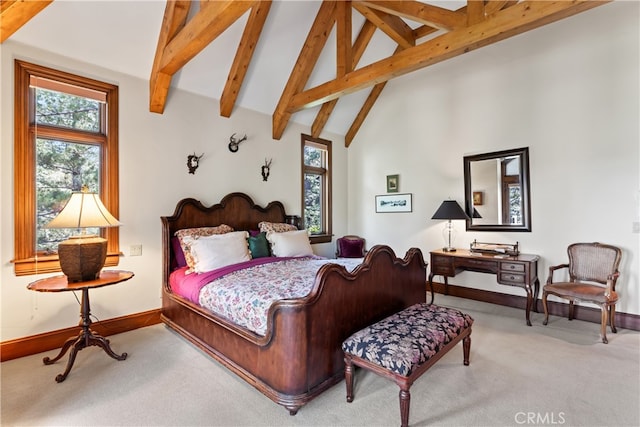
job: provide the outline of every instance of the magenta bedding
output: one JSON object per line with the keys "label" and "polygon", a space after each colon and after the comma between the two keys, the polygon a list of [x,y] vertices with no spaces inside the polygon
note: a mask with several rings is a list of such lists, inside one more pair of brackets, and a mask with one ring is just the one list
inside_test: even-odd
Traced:
{"label": "magenta bedding", "polygon": [[342,265],[350,272],[363,261],[360,259],[329,259],[314,257],[284,258],[267,257],[256,259],[200,274],[185,274],[186,266],[174,271],[170,277],[170,284],[173,292],[261,336],[266,335],[268,310],[273,303],[278,300],[304,297],[311,292],[317,272],[324,264],[331,263]]}

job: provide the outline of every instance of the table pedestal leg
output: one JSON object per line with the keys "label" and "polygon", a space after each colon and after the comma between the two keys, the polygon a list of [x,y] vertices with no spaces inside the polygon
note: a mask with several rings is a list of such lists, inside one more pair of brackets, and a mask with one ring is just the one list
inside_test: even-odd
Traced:
{"label": "table pedestal leg", "polygon": [[117,354],[112,350],[109,344],[109,340],[97,334],[90,330],[91,319],[90,318],[90,306],[89,302],[88,289],[82,289],[81,321],[80,325],[82,329],[77,337],[68,339],[64,344],[60,352],[55,358],[51,359],[48,356],[43,359],[44,364],[49,365],[54,363],[64,356],[67,351],[71,349],[68,362],[65,370],[62,374],[58,374],[55,378],[57,382],[61,382],[65,380],[73,365],[78,351],[82,350],[83,348],[95,345],[100,347],[111,357],[117,360],[125,360],[128,353]]}

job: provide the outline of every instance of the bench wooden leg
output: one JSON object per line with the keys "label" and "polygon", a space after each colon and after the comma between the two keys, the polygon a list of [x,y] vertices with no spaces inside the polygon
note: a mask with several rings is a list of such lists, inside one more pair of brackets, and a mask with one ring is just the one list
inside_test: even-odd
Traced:
{"label": "bench wooden leg", "polygon": [[407,427],[408,425],[410,405],[410,392],[408,387],[405,389],[401,389],[399,393],[400,408],[401,418],[401,427]]}
{"label": "bench wooden leg", "polygon": [[466,366],[470,365],[469,364],[469,360],[470,350],[471,341],[470,334],[463,338],[463,364]]}
{"label": "bench wooden leg", "polygon": [[353,402],[353,366],[352,362],[351,357],[347,356],[344,358],[345,364],[345,378],[347,393],[347,402]]}

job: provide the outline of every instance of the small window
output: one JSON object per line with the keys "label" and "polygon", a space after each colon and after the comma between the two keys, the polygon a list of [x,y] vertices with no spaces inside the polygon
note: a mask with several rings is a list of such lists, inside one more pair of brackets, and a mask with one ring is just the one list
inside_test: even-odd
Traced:
{"label": "small window", "polygon": [[[66,229],[45,229],[44,225],[56,216],[74,191],[80,191],[85,184],[90,191],[98,193],[108,210],[117,218],[118,212],[118,140],[117,136],[118,114],[118,90],[116,86],[16,60],[15,71],[15,114],[16,118],[14,163],[15,173],[14,207],[15,229],[15,275],[60,271],[56,252],[58,244],[78,231]],[[119,255],[117,227],[108,230],[92,229],[87,232],[102,235],[108,239],[106,266],[117,265]]]}
{"label": "small window", "polygon": [[315,243],[330,242],[332,233],[331,228],[331,141],[315,138],[303,134],[301,138],[302,144],[302,207],[304,228],[309,231],[311,242]]}

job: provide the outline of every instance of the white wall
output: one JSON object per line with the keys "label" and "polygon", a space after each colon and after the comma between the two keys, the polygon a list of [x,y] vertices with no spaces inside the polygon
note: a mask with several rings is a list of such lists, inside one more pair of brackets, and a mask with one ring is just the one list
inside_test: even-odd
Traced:
{"label": "white wall", "polygon": [[[470,53],[392,81],[387,86],[349,149],[349,232],[366,236],[368,245],[387,242],[399,253],[414,246],[422,249],[428,262],[428,252],[443,246],[441,231],[445,224],[430,219],[442,201],[450,197],[462,204],[464,198],[463,155],[530,146],[532,233],[465,232],[462,221],[455,225],[459,232],[456,246],[468,248],[470,241],[521,243],[521,252],[538,254],[542,257],[538,272],[543,285],[550,265],[566,262],[566,245],[580,241],[598,241],[619,246],[624,252],[618,289],[621,295],[618,311],[640,314],[640,235],[632,232],[633,222],[640,221],[639,84],[639,2],[615,2]],[[385,177],[389,174],[400,174],[400,191],[413,193],[413,213],[374,213],[374,195],[385,193]],[[453,284],[524,296],[524,290],[496,284],[494,276],[465,271],[449,281]]]}
{"label": "white wall", "polygon": [[[176,90],[170,91],[164,115],[149,113],[148,81],[77,62],[10,41],[2,44],[1,61],[1,93],[0,207],[1,340],[8,340],[72,326],[78,323],[79,307],[72,293],[39,293],[26,290],[27,284],[46,275],[15,277],[12,264],[14,235],[13,212],[13,69],[16,58],[118,84],[120,99],[120,131],[119,135],[120,171],[120,221],[124,223],[120,230],[120,248],[125,255],[116,268],[134,271],[135,277],[128,282],[91,291],[91,308],[94,315],[103,320],[159,308],[161,304],[161,229],[160,216],[173,214],[177,201],[185,197],[193,197],[208,205],[218,202],[224,195],[234,191],[246,192],[258,204],[264,205],[273,200],[281,200],[290,214],[300,214],[300,134],[309,130],[291,122],[280,141],[271,139],[271,117],[239,108],[228,119],[219,116],[219,101]],[[346,234],[346,186],[337,184],[346,182],[347,154],[342,136],[325,134],[321,137],[333,140],[333,184],[334,234]],[[227,151],[229,136],[233,134],[249,136],[236,154]],[[189,174],[186,165],[187,154],[205,154],[195,175]],[[266,158],[273,159],[268,182],[262,180],[260,169]],[[316,254],[331,256],[334,252],[332,244],[314,245]],[[130,245],[141,244],[144,252],[140,257],[128,257]]]}

